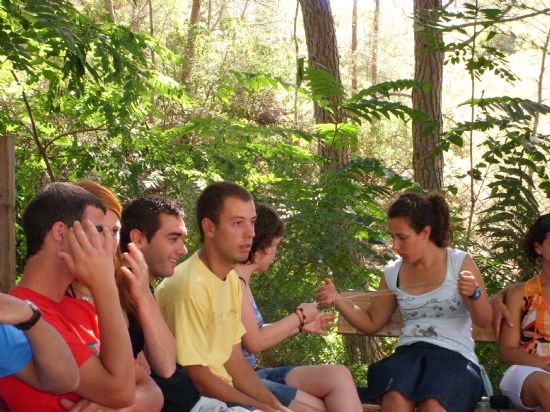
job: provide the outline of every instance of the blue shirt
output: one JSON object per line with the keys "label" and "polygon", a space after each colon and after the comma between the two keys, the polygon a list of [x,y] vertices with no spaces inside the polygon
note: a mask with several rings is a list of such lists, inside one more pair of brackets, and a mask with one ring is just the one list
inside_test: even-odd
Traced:
{"label": "blue shirt", "polygon": [[[252,306],[258,327],[261,329],[263,326],[263,318],[257,306],[253,296],[251,294],[251,300]],[[257,364],[257,363],[255,355],[250,353],[243,348],[242,349],[243,355],[244,355],[250,365],[254,368],[256,368]],[[243,293],[247,293],[246,289]]]}
{"label": "blue shirt", "polygon": [[24,333],[13,326],[12,325],[0,324],[0,377],[11,375],[19,371],[29,362],[32,357],[32,352],[30,346]]}

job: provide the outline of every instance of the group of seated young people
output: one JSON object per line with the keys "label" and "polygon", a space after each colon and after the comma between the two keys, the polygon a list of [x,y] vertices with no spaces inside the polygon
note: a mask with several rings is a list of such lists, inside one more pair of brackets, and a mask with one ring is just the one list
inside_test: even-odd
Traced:
{"label": "group of seated young people", "polygon": [[[112,191],[92,181],[49,184],[30,201],[23,215],[23,227],[27,243],[27,260],[20,283],[7,295],[0,294],[0,395],[8,411],[151,411],[179,412],[240,411],[362,411],[361,403],[351,373],[342,365],[289,366],[276,368],[261,368],[254,355],[299,332],[324,333],[335,316],[318,310],[317,303],[302,303],[281,320],[265,325],[253,296],[252,275],[268,271],[284,234],[284,224],[272,207],[256,202],[245,188],[230,182],[215,182],[204,188],[196,203],[196,218],[201,248],[179,265],[178,261],[187,254],[185,214],[168,200],[149,197],[136,198],[123,209]],[[550,298],[550,252],[550,215],[541,216],[529,230],[525,242],[526,255],[542,265],[541,273],[525,283],[513,285],[490,302],[479,270],[468,253],[450,247],[450,215],[447,203],[441,195],[402,194],[387,210],[393,250],[401,257],[386,266],[374,302],[366,312],[342,298],[328,278],[317,291],[317,301],[324,306],[332,306],[357,329],[368,334],[382,328],[397,307],[405,321],[395,354],[369,367],[367,397],[381,401],[383,411],[472,411],[483,393],[480,368],[471,334],[472,323],[485,328],[491,323],[494,305],[497,334],[504,313],[500,344],[503,360],[511,365],[500,385],[518,409],[550,411],[550,331],[549,309],[544,302]],[[154,278],[163,278],[155,291],[150,284]]]}

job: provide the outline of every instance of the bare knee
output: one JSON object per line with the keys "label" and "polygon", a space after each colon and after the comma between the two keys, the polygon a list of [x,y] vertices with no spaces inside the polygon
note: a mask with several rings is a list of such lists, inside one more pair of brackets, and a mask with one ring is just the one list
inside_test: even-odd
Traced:
{"label": "bare knee", "polygon": [[382,402],[381,406],[383,411],[414,411],[414,402],[411,401],[403,396],[400,392],[396,391],[389,391],[383,395]]}
{"label": "bare knee", "polygon": [[337,382],[346,383],[353,380],[351,373],[347,367],[342,365],[329,365],[330,369],[330,372],[334,378]]}
{"label": "bare knee", "polygon": [[417,411],[420,412],[446,412],[446,410],[437,399],[427,399],[426,400],[419,402],[417,406]]}

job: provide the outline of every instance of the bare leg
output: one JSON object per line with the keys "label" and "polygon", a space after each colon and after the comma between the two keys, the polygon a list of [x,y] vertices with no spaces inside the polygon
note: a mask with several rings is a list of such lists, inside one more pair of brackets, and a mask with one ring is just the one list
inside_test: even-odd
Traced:
{"label": "bare leg", "polygon": [[446,412],[446,410],[437,399],[430,398],[417,403],[417,411],[420,412]]}
{"label": "bare leg", "polygon": [[290,404],[288,408],[294,412],[327,412],[323,401],[322,400],[302,391],[298,391],[294,400]]}
{"label": "bare leg", "polygon": [[353,379],[348,369],[341,365],[313,365],[293,368],[286,377],[286,383],[297,388],[302,391],[323,400],[327,412],[333,412],[343,411],[350,412],[361,412],[362,408]]}
{"label": "bare leg", "polygon": [[381,410],[384,412],[413,412],[415,408],[415,403],[409,400],[403,396],[400,392],[392,390],[384,394],[382,399]]}
{"label": "bare leg", "polygon": [[521,392],[521,398],[524,405],[530,407],[540,406],[543,412],[550,412],[550,375],[542,372],[534,372],[526,378],[523,384]]}

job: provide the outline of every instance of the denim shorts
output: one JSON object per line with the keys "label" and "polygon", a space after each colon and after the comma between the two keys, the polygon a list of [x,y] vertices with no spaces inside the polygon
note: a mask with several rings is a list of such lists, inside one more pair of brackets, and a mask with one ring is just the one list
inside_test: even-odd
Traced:
{"label": "denim shorts", "polygon": [[269,368],[260,368],[256,370],[256,374],[261,381],[277,398],[284,406],[288,407],[289,405],[296,397],[297,389],[286,384],[286,377],[290,371],[295,367],[293,366],[285,366],[287,367]]}
{"label": "denim shorts", "polygon": [[482,394],[483,386],[479,367],[457,352],[423,342],[419,342],[409,345],[398,347],[394,354],[370,366],[368,370],[368,399],[376,399],[390,391],[397,391],[409,400],[417,402],[431,398],[438,400],[448,412],[468,412],[473,411]]}

